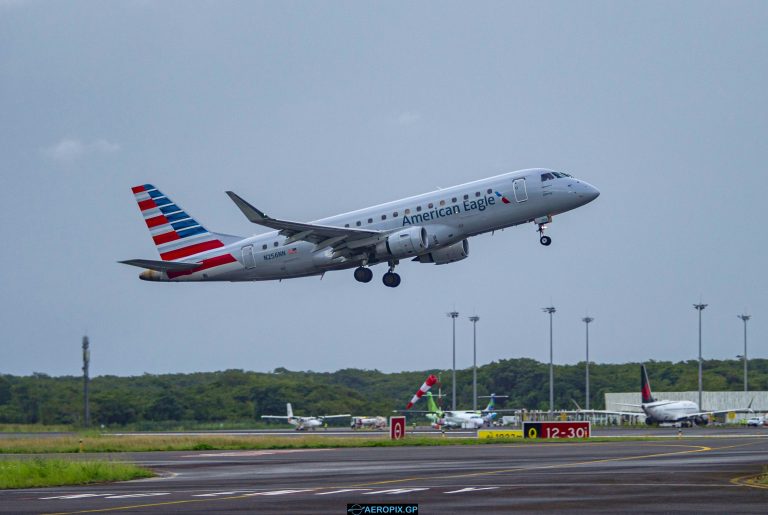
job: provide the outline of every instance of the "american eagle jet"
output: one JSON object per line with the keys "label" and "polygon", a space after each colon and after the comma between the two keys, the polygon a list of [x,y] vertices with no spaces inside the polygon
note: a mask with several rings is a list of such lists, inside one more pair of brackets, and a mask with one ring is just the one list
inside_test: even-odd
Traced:
{"label": "american eagle jet", "polygon": [[193,281],[246,281],[273,280],[320,275],[328,271],[354,268],[354,278],[361,283],[370,282],[373,276],[370,266],[384,262],[389,268],[381,278],[387,287],[397,287],[402,280],[394,269],[404,258],[423,263],[446,264],[465,259],[469,253],[468,237],[530,222],[537,224],[541,245],[549,246],[552,239],[543,232],[554,216],[587,204],[599,196],[599,191],[591,185],[568,174],[546,169],[528,169],[488,178],[310,222],[296,222],[271,217],[232,192],[226,192],[249,221],[274,230],[246,238],[211,232],[152,184],[144,184],[131,189],[162,260],[133,259],[120,262],[146,269],[138,276],[144,280],[170,282]]}

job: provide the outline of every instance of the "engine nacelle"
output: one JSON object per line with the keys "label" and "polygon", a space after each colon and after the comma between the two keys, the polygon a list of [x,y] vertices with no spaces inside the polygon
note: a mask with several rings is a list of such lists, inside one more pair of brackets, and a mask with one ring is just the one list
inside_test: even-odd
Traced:
{"label": "engine nacelle", "polygon": [[380,258],[386,258],[391,257],[398,258],[405,258],[417,255],[425,251],[428,247],[427,233],[425,227],[415,226],[390,234],[387,239],[378,243],[376,249],[376,256]]}
{"label": "engine nacelle", "polygon": [[694,421],[696,425],[697,425],[701,426],[706,425],[710,422],[709,421],[708,417],[706,415],[702,416],[696,417]]}
{"label": "engine nacelle", "polygon": [[466,239],[446,247],[435,250],[427,254],[422,255],[417,258],[420,263],[433,263],[438,265],[452,263],[467,258],[469,253],[468,240]]}

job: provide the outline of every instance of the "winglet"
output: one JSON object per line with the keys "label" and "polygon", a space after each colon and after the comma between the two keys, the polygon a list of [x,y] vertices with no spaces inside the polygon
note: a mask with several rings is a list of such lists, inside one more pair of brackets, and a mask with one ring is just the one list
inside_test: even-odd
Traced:
{"label": "winglet", "polygon": [[265,220],[270,218],[267,215],[247,202],[232,191],[226,191],[227,194],[251,223],[261,224]]}

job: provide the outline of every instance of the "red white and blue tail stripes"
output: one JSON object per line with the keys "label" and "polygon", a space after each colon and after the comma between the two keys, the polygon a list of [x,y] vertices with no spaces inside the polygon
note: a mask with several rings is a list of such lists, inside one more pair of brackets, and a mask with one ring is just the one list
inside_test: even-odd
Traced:
{"label": "red white and blue tail stripes", "polygon": [[[149,183],[131,188],[137,203],[162,260],[167,261],[185,260],[198,254],[224,247],[224,243],[217,236],[209,231],[179,206],[159,190]],[[193,271],[187,272],[168,272],[169,278],[185,275],[224,264],[235,262],[235,258],[231,254],[227,253],[222,255],[213,255],[200,261],[202,265]]]}

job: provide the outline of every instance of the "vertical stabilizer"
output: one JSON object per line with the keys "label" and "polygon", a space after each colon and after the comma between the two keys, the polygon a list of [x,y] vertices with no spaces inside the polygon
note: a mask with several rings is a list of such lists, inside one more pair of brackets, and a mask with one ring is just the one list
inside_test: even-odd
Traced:
{"label": "vertical stabilizer", "polygon": [[162,260],[171,261],[182,259],[204,252],[225,246],[218,235],[210,232],[201,224],[159,190],[149,183],[131,188],[136,201]]}
{"label": "vertical stabilizer", "polygon": [[287,415],[289,418],[290,419],[294,417],[292,408],[291,403],[287,403]]}
{"label": "vertical stabilizer", "polygon": [[643,404],[650,403],[654,402],[655,400],[652,394],[649,382],[645,365],[641,365],[641,395]]}
{"label": "vertical stabilizer", "polygon": [[431,392],[427,392],[427,407],[428,411],[432,412],[437,413],[440,411],[434,400],[433,396],[432,396]]}

